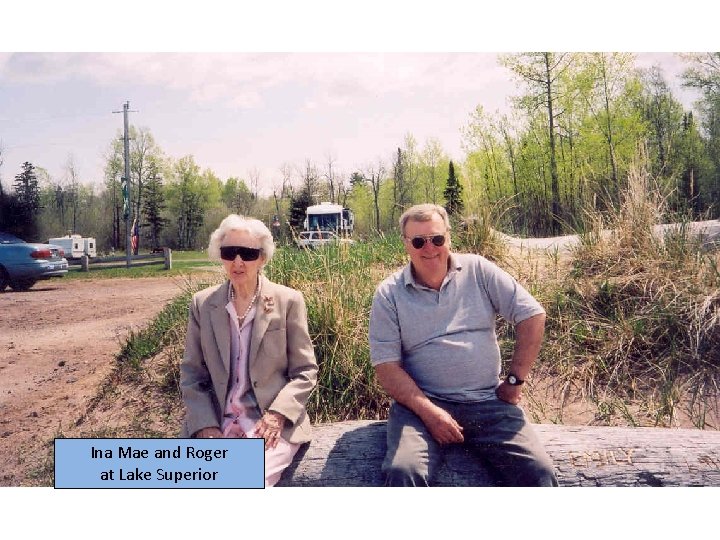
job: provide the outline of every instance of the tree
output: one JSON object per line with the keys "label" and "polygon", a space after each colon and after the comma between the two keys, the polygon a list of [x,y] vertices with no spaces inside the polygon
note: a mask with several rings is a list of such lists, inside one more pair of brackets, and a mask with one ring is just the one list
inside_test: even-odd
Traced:
{"label": "tree", "polygon": [[254,196],[243,179],[232,177],[225,182],[222,195],[222,199],[226,206],[233,212],[242,215],[250,215],[255,201]]}
{"label": "tree", "polygon": [[393,164],[393,203],[390,218],[393,223],[395,219],[395,212],[398,211],[402,213],[409,205],[411,199],[409,193],[409,176],[407,155],[402,149],[398,147],[395,161]]}
{"label": "tree", "polygon": [[684,85],[690,87],[699,89],[703,96],[699,104],[699,108],[702,114],[702,124],[707,136],[707,151],[714,168],[712,179],[708,179],[708,198],[714,214],[718,216],[720,207],[720,52],[708,52],[683,55],[687,61],[691,62],[691,66],[683,73]]}
{"label": "tree", "polygon": [[446,158],[439,140],[433,138],[426,141],[420,160],[424,175],[424,180],[423,184],[424,190],[424,201],[436,204],[438,197],[438,182],[440,174],[439,172],[441,164]]}
{"label": "tree", "polygon": [[651,163],[651,173],[655,176],[663,175],[671,177],[675,175],[675,167],[672,159],[676,151],[677,145],[682,133],[683,106],[673,96],[669,87],[658,67],[653,67],[642,74],[643,88],[641,100],[638,105],[642,116],[649,128],[648,144]]}
{"label": "tree", "polygon": [[[163,163],[164,159],[162,151],[155,141],[149,129],[144,127],[138,128],[131,125],[129,129],[130,145],[129,151],[130,157],[130,192],[132,200],[130,205],[134,210],[133,215],[138,217],[138,226],[142,228],[143,224],[141,220],[144,194],[146,182],[155,174],[163,169]],[[119,134],[113,142],[111,154],[108,158],[108,163],[106,167],[106,179],[108,179],[108,169],[114,173],[124,174],[124,151],[122,138]],[[113,174],[113,181],[117,177]]]}
{"label": "tree", "polygon": [[306,159],[304,172],[301,173],[302,181],[302,190],[306,191],[306,196],[314,200],[319,196],[319,176],[317,168],[309,159]]}
{"label": "tree", "polygon": [[538,52],[540,53],[524,53],[513,55],[505,55],[501,57],[501,62],[519,76],[530,88],[531,93],[523,99],[525,105],[531,112],[541,108],[545,110],[546,128],[548,139],[551,183],[551,208],[552,230],[557,235],[560,230],[560,193],[557,160],[556,127],[558,113],[557,106],[561,78],[572,63],[573,56],[566,53]]}
{"label": "tree", "polygon": [[449,163],[448,177],[444,194],[446,202],[445,207],[449,216],[454,217],[458,216],[462,213],[464,206],[462,195],[462,187],[455,173],[453,162],[451,160]]}
{"label": "tree", "polygon": [[291,196],[288,220],[290,227],[296,230],[302,229],[306,215],[306,211],[308,207],[314,204],[314,201],[307,184],[302,187],[302,188],[298,194]]}
{"label": "tree", "polygon": [[257,167],[253,167],[248,171],[248,175],[251,192],[253,202],[259,198],[259,190],[260,178],[261,176],[260,171]]}
{"label": "tree", "polygon": [[[328,153],[326,157],[327,160],[326,171],[323,175],[325,177],[327,184],[327,190],[329,194],[329,201],[335,204],[336,200],[336,175],[334,169],[333,169],[335,161],[334,157],[329,153]],[[339,195],[339,190],[337,194]]]}
{"label": "tree", "polygon": [[15,219],[17,231],[21,231],[25,240],[35,241],[39,240],[38,235],[38,231],[37,214],[41,207],[39,189],[37,177],[34,165],[26,161],[22,166],[22,172],[15,177],[14,188],[16,200]]}
{"label": "tree", "polygon": [[696,88],[700,90],[705,97],[720,96],[720,52],[708,52],[706,53],[693,53],[683,55],[684,59],[692,63],[690,67],[684,71],[683,76],[685,86]]}
{"label": "tree", "polygon": [[144,221],[147,223],[151,246],[154,250],[160,247],[159,242],[160,236],[168,221],[162,214],[166,207],[164,188],[161,177],[156,172],[146,181],[145,192],[145,196],[143,204]]}
{"label": "tree", "polygon": [[374,222],[375,230],[379,233],[381,232],[380,209],[380,205],[379,201],[381,185],[385,179],[385,166],[382,160],[378,158],[377,163],[366,166],[364,171],[354,176],[356,180],[360,179],[369,183],[372,191],[374,214]]}
{"label": "tree", "polygon": [[123,201],[121,183],[120,179],[124,173],[124,165],[122,152],[118,153],[117,143],[113,143],[111,148],[106,158],[105,173],[105,190],[104,197],[106,210],[105,214],[111,218],[110,236],[105,241],[114,250],[124,246],[124,239],[121,243],[121,221],[123,218]]}
{"label": "tree", "polygon": [[697,128],[692,111],[684,114],[682,124],[682,137],[678,145],[678,157],[682,164],[677,192],[678,196],[678,209],[689,213],[694,219],[699,217],[706,203],[710,203],[713,195],[711,187],[707,185],[708,172],[711,168],[707,155],[704,143]]}
{"label": "tree", "polygon": [[628,53],[614,53],[598,52],[585,55],[585,70],[589,72],[592,89],[591,93],[585,94],[589,108],[606,143],[610,164],[610,174],[614,191],[614,196],[619,196],[620,190],[620,181],[618,169],[617,142],[618,136],[617,103],[621,101],[629,75],[629,68],[633,61],[633,55]]}
{"label": "tree", "polygon": [[[68,187],[64,190],[65,194],[63,202],[64,205],[68,205],[71,211],[72,221],[72,233],[75,234],[77,230],[79,203],[79,185],[77,169],[74,161],[74,157],[70,155],[66,164],[66,170]],[[62,210],[62,216],[63,230],[65,227],[65,207]]]}
{"label": "tree", "polygon": [[169,188],[169,204],[175,215],[177,245],[178,249],[194,249],[197,244],[199,232],[204,222],[204,216],[207,205],[206,195],[199,167],[191,156],[186,156],[177,161],[173,169],[174,179]]}

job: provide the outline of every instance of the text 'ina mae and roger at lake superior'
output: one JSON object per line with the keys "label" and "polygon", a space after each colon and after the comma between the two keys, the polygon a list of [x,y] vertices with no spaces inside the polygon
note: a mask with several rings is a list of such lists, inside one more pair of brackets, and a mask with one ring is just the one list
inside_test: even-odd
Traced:
{"label": "text 'ina mae and roger at lake superior'", "polygon": [[[190,446],[183,448],[179,446],[175,449],[157,449],[153,451],[146,449],[134,449],[130,446],[117,448],[117,456],[115,456],[112,449],[99,449],[92,446],[90,456],[94,459],[126,459],[130,460],[145,459],[152,457],[159,459],[196,459],[208,462],[227,458],[228,449],[201,449]],[[204,471],[201,467],[194,471],[168,471],[161,468],[156,468],[154,477],[152,471],[142,469],[138,466],[127,469],[121,468],[117,471],[111,470],[104,471],[101,475],[101,480],[140,481],[168,481],[176,483],[184,481],[195,481],[199,480],[210,481],[217,479],[218,471]]]}
{"label": "text 'ina mae and roger at lake superior'", "polygon": [[230,439],[80,439],[56,438],[55,443],[55,487],[62,489],[93,488],[225,488],[234,489],[239,488],[262,489],[264,485],[264,442],[262,438]]}

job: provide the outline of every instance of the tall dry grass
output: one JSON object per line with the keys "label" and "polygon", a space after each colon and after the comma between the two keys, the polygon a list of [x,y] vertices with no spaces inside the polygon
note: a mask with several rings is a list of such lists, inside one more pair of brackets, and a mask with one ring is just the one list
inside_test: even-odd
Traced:
{"label": "tall dry grass", "polygon": [[319,366],[318,384],[308,403],[308,411],[314,422],[326,422],[360,418],[372,419],[384,417],[390,400],[378,387],[370,361],[367,334],[372,296],[377,283],[405,262],[400,238],[395,235],[349,246],[343,245],[314,250],[283,249],[274,258],[267,271],[269,279],[297,289],[303,293],[307,304],[309,328]]}
{"label": "tall dry grass", "polygon": [[714,254],[705,252],[687,227],[677,227],[668,234],[658,234],[656,227],[665,214],[664,198],[641,161],[630,171],[627,186],[614,213],[590,213],[588,222],[592,224],[572,254],[572,272],[555,287],[544,290],[549,313],[546,345],[543,356],[545,367],[567,394],[569,389],[596,403],[598,421],[608,421],[612,415],[623,417],[625,423],[673,426],[681,415],[690,419],[696,426],[717,428],[717,404],[720,376],[720,276]]}

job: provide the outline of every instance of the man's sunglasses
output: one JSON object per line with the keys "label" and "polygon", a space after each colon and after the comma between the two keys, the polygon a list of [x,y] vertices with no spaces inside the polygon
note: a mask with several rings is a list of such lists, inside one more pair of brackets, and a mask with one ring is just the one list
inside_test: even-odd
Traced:
{"label": "man's sunglasses", "polygon": [[253,248],[242,246],[222,246],[220,249],[220,258],[227,261],[234,261],[237,255],[239,255],[243,261],[255,261],[260,257],[261,250],[257,248]]}
{"label": "man's sunglasses", "polygon": [[411,244],[415,249],[421,250],[424,246],[427,241],[431,241],[434,246],[439,247],[443,246],[446,239],[445,235],[427,235],[425,236],[416,236],[409,240]]}

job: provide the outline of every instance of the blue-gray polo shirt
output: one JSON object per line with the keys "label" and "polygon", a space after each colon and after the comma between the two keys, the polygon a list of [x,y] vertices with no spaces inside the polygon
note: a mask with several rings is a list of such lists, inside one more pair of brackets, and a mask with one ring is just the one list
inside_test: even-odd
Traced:
{"label": "blue-gray polo shirt", "polygon": [[493,398],[501,370],[500,353],[496,335],[496,318],[498,314],[511,323],[516,324],[533,316],[545,312],[541,305],[509,274],[490,261],[479,255],[450,253],[448,273],[438,291],[421,285],[414,279],[410,263],[386,279],[378,286],[374,295],[369,326],[370,355],[373,366],[390,361],[400,361],[402,366],[426,395],[452,401],[467,402]]}

